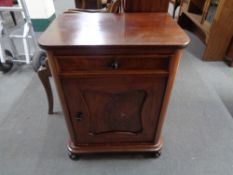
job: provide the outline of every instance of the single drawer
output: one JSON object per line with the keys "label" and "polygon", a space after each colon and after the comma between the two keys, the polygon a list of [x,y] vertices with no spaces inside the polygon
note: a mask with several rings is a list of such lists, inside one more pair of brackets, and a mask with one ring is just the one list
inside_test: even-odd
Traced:
{"label": "single drawer", "polygon": [[121,70],[128,70],[126,71],[138,70],[138,71],[142,70],[146,71],[147,70],[153,71],[151,70],[162,70],[167,71],[169,67],[169,63],[171,56],[152,55],[146,56],[56,56],[57,60],[60,73],[61,72],[66,72],[87,71],[99,71],[116,70],[114,71]]}

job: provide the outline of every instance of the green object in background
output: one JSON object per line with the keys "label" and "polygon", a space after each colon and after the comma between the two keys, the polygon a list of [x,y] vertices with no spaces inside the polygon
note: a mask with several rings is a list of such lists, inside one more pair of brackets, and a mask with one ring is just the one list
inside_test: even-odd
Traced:
{"label": "green object in background", "polygon": [[33,27],[35,32],[42,32],[46,30],[49,25],[56,17],[56,16],[54,13],[50,18],[44,19],[31,19]]}

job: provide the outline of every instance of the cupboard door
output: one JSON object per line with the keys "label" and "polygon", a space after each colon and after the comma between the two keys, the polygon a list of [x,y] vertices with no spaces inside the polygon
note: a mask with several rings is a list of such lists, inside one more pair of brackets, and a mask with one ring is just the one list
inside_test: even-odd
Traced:
{"label": "cupboard door", "polygon": [[157,125],[163,100],[167,79],[167,75],[131,75],[125,76],[113,75],[109,76],[100,75],[96,76],[81,78],[83,77],[61,77],[62,84],[64,91],[66,100],[75,132],[78,142],[77,144],[85,144],[106,143],[111,144],[122,143],[138,143],[136,142],[150,143],[154,142]]}

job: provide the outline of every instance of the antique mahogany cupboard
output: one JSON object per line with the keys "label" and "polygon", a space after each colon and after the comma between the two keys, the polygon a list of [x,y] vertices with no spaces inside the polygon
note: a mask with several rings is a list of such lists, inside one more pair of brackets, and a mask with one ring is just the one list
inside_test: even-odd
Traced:
{"label": "antique mahogany cupboard", "polygon": [[117,152],[150,152],[157,156],[162,146],[161,132],[170,95],[183,48],[189,43],[189,39],[172,18],[165,13],[133,13],[111,14],[102,13],[92,14],[85,14],[64,14],[58,17],[40,38],[38,44],[47,51],[49,63],[57,88],[64,113],[70,136],[68,147],[72,159],[77,158],[78,155],[86,153]]}

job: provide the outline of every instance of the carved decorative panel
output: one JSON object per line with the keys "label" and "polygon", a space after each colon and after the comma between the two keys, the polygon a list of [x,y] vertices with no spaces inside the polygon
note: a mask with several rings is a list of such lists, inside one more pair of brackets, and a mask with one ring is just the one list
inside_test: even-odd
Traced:
{"label": "carved decorative panel", "polygon": [[90,130],[89,128],[91,134],[101,134],[111,132],[128,132],[137,133],[141,132],[142,128],[142,122],[141,115],[143,106],[146,96],[146,92],[142,90],[132,90],[134,91],[129,91],[121,93],[109,93],[90,91],[86,91],[82,94],[84,94],[84,98],[87,104],[90,115]]}

